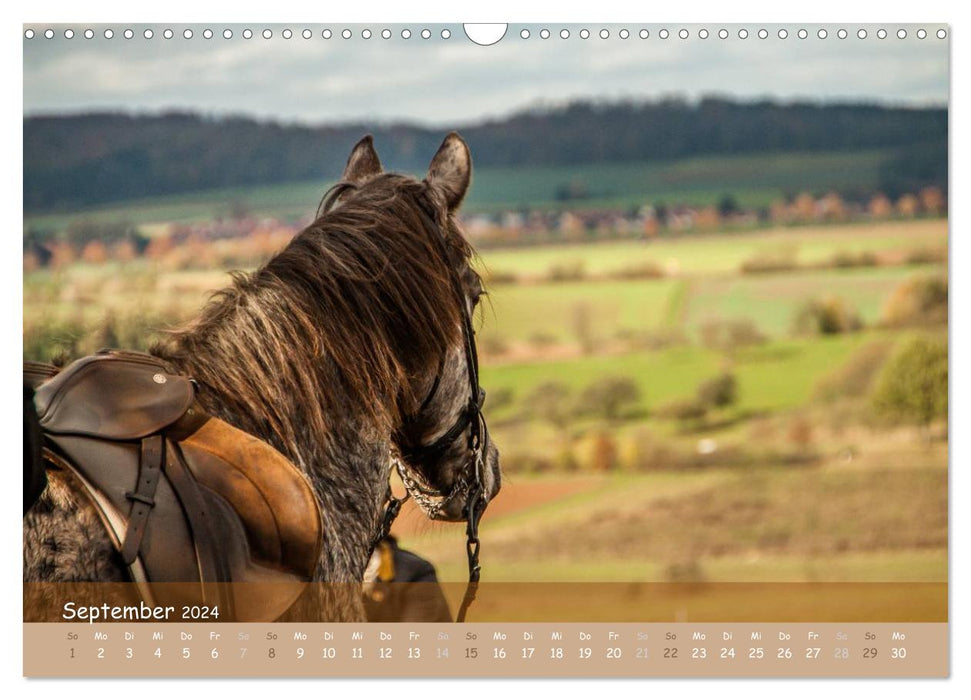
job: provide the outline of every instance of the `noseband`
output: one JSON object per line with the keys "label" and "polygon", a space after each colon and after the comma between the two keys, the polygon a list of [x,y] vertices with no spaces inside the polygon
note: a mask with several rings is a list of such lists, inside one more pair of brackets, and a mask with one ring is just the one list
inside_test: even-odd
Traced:
{"label": "noseband", "polygon": [[[457,275],[452,269],[444,233],[419,202],[416,208],[426,228],[436,242],[461,312],[463,343],[469,387],[469,400],[450,428],[430,444],[407,445],[402,430],[396,434],[398,453],[392,452],[391,460],[407,490],[406,498],[398,499],[391,492],[389,483],[388,501],[382,525],[374,544],[387,535],[405,499],[412,497],[430,519],[439,519],[446,504],[464,491],[469,581],[456,621],[463,622],[469,607],[475,598],[480,577],[478,525],[488,501],[484,489],[484,439],[488,440],[488,432],[481,410],[486,394],[479,385],[478,355],[471,315]],[[428,483],[423,475],[408,465],[437,461],[467,431],[468,458],[466,467],[446,494]],[[443,354],[431,390],[415,415],[404,418],[405,427],[416,423],[420,414],[429,406],[437,394],[444,370],[445,358]]]}

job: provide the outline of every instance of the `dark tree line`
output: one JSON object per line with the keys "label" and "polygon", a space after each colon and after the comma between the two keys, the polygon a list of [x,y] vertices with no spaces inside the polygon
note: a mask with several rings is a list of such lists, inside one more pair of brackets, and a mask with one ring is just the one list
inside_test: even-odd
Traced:
{"label": "dark tree line", "polygon": [[[374,134],[386,166],[420,173],[442,138],[442,129],[405,125],[351,124],[313,127],[235,117],[215,118],[189,113],[171,112],[152,116],[109,113],[24,118],[24,206],[28,211],[85,205],[209,189],[337,177],[352,144],[366,132]],[[695,103],[677,99],[633,102],[576,102],[561,108],[524,111],[503,119],[457,126],[471,146],[478,166],[559,165],[633,161],[665,161],[694,156],[793,151],[816,151],[888,148],[898,152],[882,173],[889,187],[905,187],[908,180],[946,186],[947,110],[889,107],[867,104],[838,104],[751,102],[709,97]]]}

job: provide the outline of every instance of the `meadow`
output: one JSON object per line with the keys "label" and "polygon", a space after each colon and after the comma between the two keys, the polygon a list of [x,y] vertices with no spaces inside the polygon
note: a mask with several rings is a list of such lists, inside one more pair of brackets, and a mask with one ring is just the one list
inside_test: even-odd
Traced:
{"label": "meadow", "polygon": [[[875,413],[871,396],[889,357],[916,338],[946,339],[946,296],[944,321],[895,320],[891,311],[914,280],[942,279],[946,293],[947,220],[925,219],[674,236],[652,240],[485,250],[478,265],[492,283],[478,323],[487,416],[505,465],[504,489],[483,520],[484,581],[947,581],[947,418],[923,422],[887,419]],[[24,357],[31,360],[90,352],[103,346],[146,347],[161,328],[188,319],[228,277],[226,270],[172,269],[142,258],[24,272]],[[464,577],[463,527],[432,524],[409,508],[395,527],[403,545],[431,558],[446,580]],[[836,299],[853,323],[807,331],[797,323],[811,303]],[[612,378],[626,391],[615,410],[586,411],[593,390]],[[783,249],[793,269],[755,274],[742,271],[747,260]],[[730,397],[695,407],[706,381],[730,375]],[[865,265],[839,266],[833,260],[847,254],[872,253]],[[723,343],[710,330],[722,326],[738,333]],[[935,263],[912,253],[925,250],[946,251]],[[623,275],[631,268],[655,270],[646,278]],[[571,271],[558,281],[555,270]]]}

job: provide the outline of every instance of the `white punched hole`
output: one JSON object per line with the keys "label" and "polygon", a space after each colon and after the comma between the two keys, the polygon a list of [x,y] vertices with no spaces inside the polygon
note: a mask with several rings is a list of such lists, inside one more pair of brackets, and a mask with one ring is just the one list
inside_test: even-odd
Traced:
{"label": "white punched hole", "polygon": [[[87,39],[93,39],[94,35],[94,31],[91,29],[86,29],[83,34],[86,40]],[[169,39],[171,36],[171,30],[165,30],[169,32]]]}
{"label": "white punched hole", "polygon": [[73,39],[74,35],[74,31],[72,29],[69,29],[65,30],[64,35],[66,39]]}
{"label": "white punched hole", "polygon": [[153,38],[154,37],[154,33],[152,29],[145,29],[143,33],[144,38],[149,40]]}
{"label": "white punched hole", "polygon": [[[495,44],[503,39],[509,26],[503,23],[469,23],[463,25],[464,32],[469,39],[474,43],[481,46],[490,46]],[[523,30],[527,34],[521,38],[528,38],[529,34],[528,30]]]}
{"label": "white punched hole", "polygon": [[857,34],[858,38],[862,40],[867,38],[868,34],[866,30],[862,28],[858,30]]}
{"label": "white punched hole", "polygon": [[806,39],[808,36],[808,32],[805,28],[798,30],[797,35],[799,39]]}
{"label": "white punched hole", "polygon": [[273,34],[271,30],[269,29],[264,29],[262,33],[262,37],[267,40],[271,39]]}
{"label": "white punched hole", "polygon": [[747,29],[741,28],[738,33],[738,37],[743,40],[748,38],[749,34]]}
{"label": "white punched hole", "polygon": [[887,31],[884,29],[879,29],[877,32],[877,37],[882,40],[886,38],[887,36]]}
{"label": "white punched hole", "polygon": [[133,30],[129,28],[124,31],[124,37],[129,40],[133,38],[134,36],[134,32]]}
{"label": "white punched hole", "polygon": [[669,36],[669,31],[666,29],[661,29],[658,34],[661,39],[667,39]]}
{"label": "white punched hole", "polygon": [[946,30],[942,29],[939,29],[936,33],[937,38],[942,40],[946,38],[947,34]]}
{"label": "white punched hole", "polygon": [[369,29],[363,29],[361,33],[362,38],[366,39],[366,40],[371,38],[372,34],[371,30]]}
{"label": "white punched hole", "polygon": [[[599,34],[600,38],[605,40],[609,38],[610,34],[609,30],[608,30],[604,28],[600,30]],[[641,31],[646,32],[646,29]],[[647,37],[643,37],[641,38],[645,38]]]}
{"label": "white punched hole", "polygon": [[333,34],[332,30],[328,29],[324,29],[321,34],[322,38],[327,39],[328,39],[332,38]]}
{"label": "white punched hole", "polygon": [[52,38],[56,35],[52,29],[47,29],[44,33],[45,38],[50,39],[54,39]]}
{"label": "white punched hole", "polygon": [[763,28],[758,31],[758,37],[763,40],[768,38],[769,32],[765,29]]}
{"label": "white punched hole", "polygon": [[229,29],[228,28],[224,30],[222,34],[223,38],[227,40],[232,39],[233,35],[233,32]]}
{"label": "white punched hole", "polygon": [[580,38],[585,40],[589,38],[590,34],[589,30],[585,28],[579,32],[579,34]]}
{"label": "white punched hole", "polygon": [[848,35],[848,33],[846,29],[841,28],[837,32],[837,37],[842,40],[842,39],[846,39]]}
{"label": "white punched hole", "polygon": [[104,33],[104,37],[107,39],[112,39],[114,35],[114,34],[113,30],[109,29],[105,29]]}
{"label": "white punched hole", "polygon": [[563,28],[560,32],[560,38],[564,40],[569,38],[570,34],[569,30]]}
{"label": "white punched hole", "polygon": [[927,35],[927,34],[926,30],[922,29],[919,29],[916,33],[917,38],[920,39],[925,39]]}
{"label": "white punched hole", "polygon": [[451,35],[451,33],[449,29],[446,28],[441,31],[441,38],[445,40],[446,40],[450,39]]}
{"label": "white punched hole", "polygon": [[550,38],[551,34],[549,30],[544,28],[540,32],[540,37],[545,40]]}
{"label": "white punched hole", "polygon": [[699,38],[704,39],[702,40],[707,39],[710,35],[709,31],[708,30],[703,28],[699,30],[698,34]]}
{"label": "white punched hole", "polygon": [[721,28],[718,33],[718,37],[723,40],[728,38],[729,34],[727,29]]}
{"label": "white punched hole", "polygon": [[897,33],[898,40],[899,39],[905,39],[907,35],[907,33],[905,29],[899,29]]}
{"label": "white punched hole", "polygon": [[530,33],[528,29],[522,29],[520,33],[520,37],[525,40],[530,38]]}
{"label": "white punched hole", "polygon": [[639,36],[642,40],[644,39],[648,39],[650,35],[650,33],[648,29],[644,28],[639,31]]}
{"label": "white punched hole", "polygon": [[427,40],[431,37],[431,33],[429,29],[426,28],[422,30],[420,34],[422,38]]}
{"label": "white punched hole", "polygon": [[[174,31],[170,28],[168,28],[163,31],[163,37],[168,40],[174,38]],[[247,29],[244,33],[245,39],[250,37],[245,37]],[[250,36],[253,34],[250,32]]]}
{"label": "white punched hole", "polygon": [[284,39],[288,40],[293,37],[293,33],[291,29],[287,28],[282,31],[281,35]]}
{"label": "white punched hole", "polygon": [[824,29],[819,29],[817,33],[817,37],[822,40],[827,38],[828,34],[826,30]]}
{"label": "white punched hole", "polygon": [[[628,29],[624,28],[619,31],[619,37],[624,40],[628,39],[630,35],[630,33]],[[661,31],[665,31],[667,30],[663,30]]]}
{"label": "white punched hole", "polygon": [[304,29],[302,32],[302,37],[306,40],[307,40],[311,39],[313,35],[311,30],[309,29]]}
{"label": "white punched hole", "polygon": [[210,29],[208,28],[203,31],[203,37],[208,40],[213,38],[212,37],[214,36],[214,32]]}
{"label": "white punched hole", "polygon": [[346,40],[350,39],[352,37],[352,33],[350,29],[344,29],[341,33],[342,38]]}
{"label": "white punched hole", "polygon": [[788,36],[788,31],[785,29],[780,29],[778,33],[778,37],[781,39],[786,39]]}
{"label": "white punched hole", "polygon": [[401,33],[401,37],[406,40],[410,38],[412,34],[410,30],[406,28],[407,29],[403,29]]}
{"label": "white punched hole", "polygon": [[27,28],[24,33],[24,37],[27,39],[33,39],[35,35],[35,33],[33,29]]}
{"label": "white punched hole", "polygon": [[681,29],[678,34],[679,37],[683,40],[688,38],[689,37],[689,33],[687,29]]}
{"label": "white punched hole", "polygon": [[392,34],[391,30],[386,28],[387,29],[382,30],[381,35],[383,39],[387,40],[391,38]]}

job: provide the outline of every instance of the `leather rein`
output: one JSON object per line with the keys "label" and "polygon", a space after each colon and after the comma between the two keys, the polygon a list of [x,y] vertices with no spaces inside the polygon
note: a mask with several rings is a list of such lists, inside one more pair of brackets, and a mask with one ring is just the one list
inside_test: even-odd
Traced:
{"label": "leather rein", "polygon": [[[450,263],[445,238],[440,228],[419,202],[419,214],[438,246],[441,257],[448,270],[454,294],[461,310],[463,343],[469,386],[469,400],[449,429],[429,445],[399,445],[398,450],[391,453],[391,462],[406,487],[407,495],[400,499],[394,496],[389,482],[387,504],[381,527],[372,545],[372,550],[388,533],[403,504],[409,497],[413,498],[430,519],[438,519],[445,504],[461,493],[465,492],[466,545],[469,579],[456,621],[463,622],[477,592],[481,569],[479,561],[480,542],[478,534],[479,523],[487,504],[483,475],[484,461],[483,452],[487,429],[481,410],[486,395],[479,385],[478,357],[472,320],[460,282]],[[447,493],[442,493],[408,465],[439,459],[466,431],[468,455],[466,468]],[[405,419],[406,424],[427,408],[436,396],[444,370],[445,358],[443,354],[433,384],[416,415]]]}

